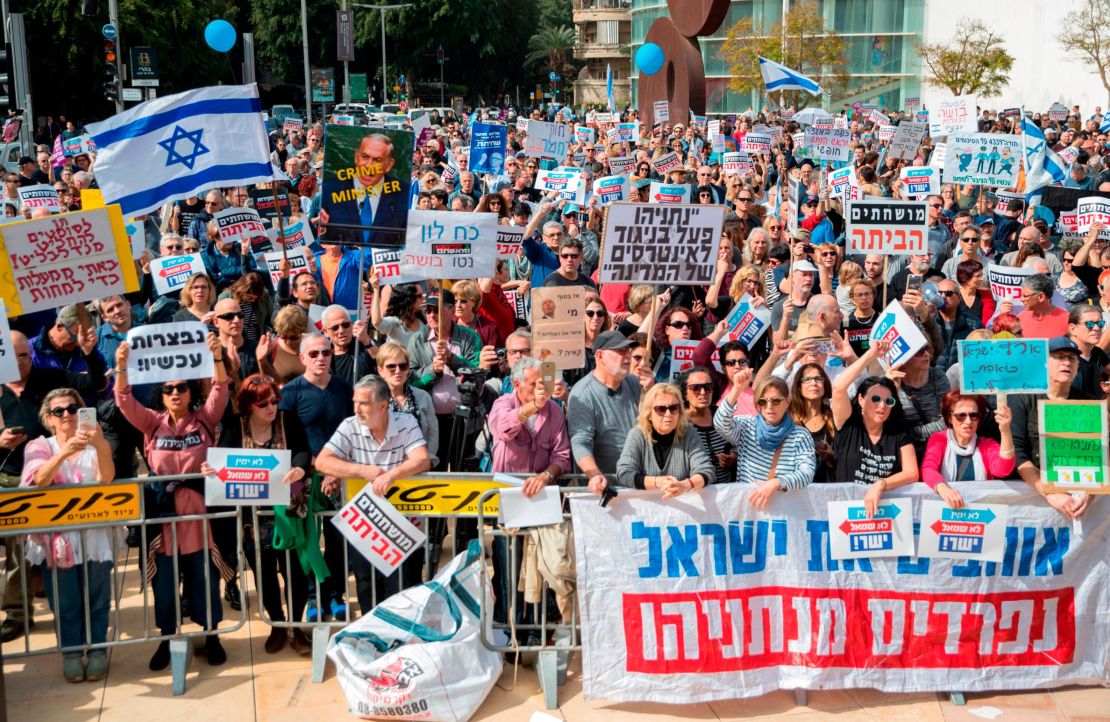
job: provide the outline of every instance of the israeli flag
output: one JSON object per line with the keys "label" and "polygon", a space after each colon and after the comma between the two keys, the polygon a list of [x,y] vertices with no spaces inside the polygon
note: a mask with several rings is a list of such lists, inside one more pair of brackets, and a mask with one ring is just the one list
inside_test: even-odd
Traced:
{"label": "israeli flag", "polygon": [[87,129],[97,145],[95,176],[106,204],[118,203],[126,216],[147,214],[168,202],[189,197],[211,188],[253,184],[273,180],[276,172],[270,161],[270,152],[256,84],[202,88],[145,102],[99,123],[87,125]]}
{"label": "israeli flag", "polygon": [[760,69],[768,92],[776,90],[803,90],[815,96],[822,95],[822,89],[816,82],[805,76],[780,64],[766,58],[759,57]]}
{"label": "israeli flag", "polygon": [[1067,168],[1065,163],[1055,152],[1048,148],[1045,136],[1041,129],[1022,114],[1022,131],[1024,136],[1025,172],[1025,191],[1029,193],[1047,185],[1062,184],[1067,176]]}
{"label": "israeli flag", "polygon": [[613,79],[611,65],[607,65],[606,86],[608,108],[610,113],[616,113],[615,98],[614,94]]}
{"label": "israeli flag", "polygon": [[1100,123],[1100,132],[1105,133],[1110,132],[1110,111],[1107,111],[1102,117]]}

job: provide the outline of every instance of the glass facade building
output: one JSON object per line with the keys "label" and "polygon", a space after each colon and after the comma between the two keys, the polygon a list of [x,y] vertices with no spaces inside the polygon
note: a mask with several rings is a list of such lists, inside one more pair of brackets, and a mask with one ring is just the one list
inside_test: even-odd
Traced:
{"label": "glass facade building", "polygon": [[[845,103],[873,102],[882,107],[903,107],[905,97],[921,95],[920,62],[914,48],[924,39],[925,0],[817,0],[818,9],[824,18],[826,27],[830,27],[848,42],[846,70],[849,76],[848,88],[833,95],[827,93],[819,100],[825,107],[837,110]],[[713,35],[699,38],[706,77],[707,114],[737,113],[764,106],[761,89],[748,93],[739,93],[729,88],[730,74],[726,63],[719,54],[730,27],[744,18],[751,18],[755,28],[767,32],[781,20],[791,0],[733,0],[726,19]],[[632,0],[632,54],[642,44],[652,23],[658,18],[668,15],[667,0]],[[632,93],[634,106],[638,101],[638,71],[632,63]]]}

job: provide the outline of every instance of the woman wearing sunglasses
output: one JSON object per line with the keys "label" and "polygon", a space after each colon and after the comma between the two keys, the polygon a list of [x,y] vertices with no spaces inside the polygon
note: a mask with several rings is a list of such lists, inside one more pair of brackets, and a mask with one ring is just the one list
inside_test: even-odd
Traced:
{"label": "woman wearing sunglasses", "polygon": [[[145,407],[134,397],[127,377],[128,343],[122,342],[116,354],[115,402],[125,419],[144,435],[144,455],[151,472],[156,475],[176,476],[199,473],[209,448],[216,445],[215,431],[227,406],[229,395],[229,384],[224,362],[224,350],[215,334],[209,333],[207,343],[215,361],[211,388],[205,396],[199,381],[170,380],[158,384],[154,390],[151,408]],[[218,584],[220,577],[230,582],[237,570],[222,558],[212,536],[210,525],[199,520],[164,524],[155,537],[147,540],[148,552],[154,555],[154,573],[151,582],[155,600],[155,622],[162,636],[173,636],[179,628],[177,609],[180,575],[189,594],[192,621],[209,630],[216,628],[223,617]],[[203,479],[152,484],[146,486],[148,516],[182,516],[206,513]],[[227,658],[217,635],[207,636],[205,645],[208,663],[214,666],[223,664]],[[170,663],[169,639],[161,641],[149,664],[151,671],[164,670]],[[175,539],[179,556],[176,570],[173,555],[167,550]]]}
{"label": "woman wearing sunglasses", "polygon": [[735,481],[737,454],[732,444],[716,430],[713,424],[713,417],[718,401],[718,389],[708,367],[696,366],[679,375],[678,385],[683,394],[688,420],[703,442],[715,469],[715,476],[712,483],[730,483]]}
{"label": "woman wearing sunglasses", "polygon": [[439,427],[436,418],[432,397],[427,392],[414,387],[410,382],[411,359],[408,350],[403,346],[390,340],[379,348],[376,357],[378,371],[390,390],[390,410],[410,414],[416,419],[427,444],[427,450],[433,467],[438,464]]}
{"label": "woman wearing sunglasses", "polygon": [[868,516],[874,516],[884,491],[916,482],[919,477],[917,456],[911,439],[906,432],[903,414],[894,382],[885,377],[871,376],[860,383],[855,399],[850,398],[849,390],[855,380],[869,367],[890,350],[890,342],[874,342],[867,351],[833,381],[831,403],[836,433],[834,479],[839,482],[849,482],[868,486],[864,501]]}
{"label": "woman wearing sunglasses", "polygon": [[[244,516],[243,544],[246,558],[262,589],[262,606],[272,622],[284,622],[287,618],[282,604],[283,596],[290,604],[288,620],[302,620],[308,596],[308,584],[299,557],[299,550],[278,550],[274,549],[275,529],[289,529],[288,517],[301,518],[307,514],[306,486],[303,482],[310,470],[311,456],[305,431],[296,413],[279,411],[280,391],[275,379],[255,373],[244,380],[236,397],[239,414],[224,424],[219,445],[224,448],[265,449],[287,449],[291,451],[291,467],[280,482],[292,486],[290,506],[262,507],[274,515],[257,518],[258,530],[251,530],[248,516]],[[266,653],[276,654],[288,641],[289,629],[275,625],[264,644]],[[293,629],[292,648],[300,654],[311,652],[311,644],[302,630]],[[200,471],[207,476],[215,475],[217,471],[204,462]],[[284,596],[278,578],[279,572],[284,581]],[[294,537],[294,533],[283,533],[284,538]],[[256,556],[255,544],[261,545]]]}
{"label": "woman wearing sunglasses", "polygon": [[700,340],[702,336],[701,325],[690,309],[683,306],[675,306],[666,310],[659,318],[656,324],[654,339],[662,351],[663,357],[656,371],[656,380],[661,382],[670,378],[670,363],[673,356],[673,343],[677,341]]}
{"label": "woman wearing sunglasses", "polygon": [[714,416],[714,427],[738,449],[738,481],[755,485],[756,489],[747,496],[753,509],[765,509],[773,494],[803,488],[811,483],[816,469],[816,459],[812,439],[805,427],[796,425],[788,413],[790,394],[786,382],[776,377],[767,377],[756,386],[755,393],[757,412],[756,416],[735,416],[735,407],[742,392],[751,385],[752,372],[751,367],[730,371],[732,385]]}
{"label": "woman wearing sunglasses", "polygon": [[715,469],[698,433],[689,433],[689,421],[685,413],[680,389],[671,383],[656,383],[644,394],[640,402],[636,426],[629,431],[616,470],[616,482],[619,486],[663,491],[663,498],[668,499],[689,491],[703,488],[715,478]]}
{"label": "woman wearing sunglasses", "polygon": [[1012,473],[1015,463],[1015,451],[1011,428],[1012,412],[1006,404],[1000,405],[994,413],[1002,442],[976,434],[982,421],[986,419],[989,409],[986,399],[980,395],[963,395],[956,389],[945,394],[942,404],[942,411],[947,430],[933,433],[928,442],[921,468],[921,479],[951,507],[957,509],[964,505],[962,495],[951,485],[957,482],[1006,478]]}

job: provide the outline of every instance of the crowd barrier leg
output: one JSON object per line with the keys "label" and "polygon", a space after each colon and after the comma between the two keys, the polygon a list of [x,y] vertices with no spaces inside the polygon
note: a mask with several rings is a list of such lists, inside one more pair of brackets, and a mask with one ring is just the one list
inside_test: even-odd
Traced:
{"label": "crowd barrier leg", "polygon": [[170,640],[170,652],[172,687],[172,695],[178,696],[184,695],[186,688],[186,679],[189,666],[192,660],[193,654],[192,646],[188,638],[177,638]]}
{"label": "crowd barrier leg", "polygon": [[793,692],[796,706],[808,706],[808,690],[804,689],[794,689]]}
{"label": "crowd barrier leg", "polygon": [[964,706],[966,703],[965,697],[963,692],[949,692],[948,697],[950,701],[953,705],[960,706]]}
{"label": "crowd barrier leg", "polygon": [[318,684],[324,682],[325,671],[327,659],[326,654],[326,650],[330,637],[330,628],[326,625],[315,625],[312,630],[312,682]]}

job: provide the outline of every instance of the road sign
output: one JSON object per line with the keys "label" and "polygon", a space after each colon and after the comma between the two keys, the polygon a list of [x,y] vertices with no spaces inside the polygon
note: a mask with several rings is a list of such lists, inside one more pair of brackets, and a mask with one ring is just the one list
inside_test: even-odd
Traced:
{"label": "road sign", "polygon": [[118,32],[116,26],[110,23],[106,24],[102,27],[102,33],[103,37],[109,40],[113,40],[117,38]]}
{"label": "road sign", "polygon": [[122,99],[125,101],[143,101],[143,94],[141,88],[124,88],[122,91]]}

